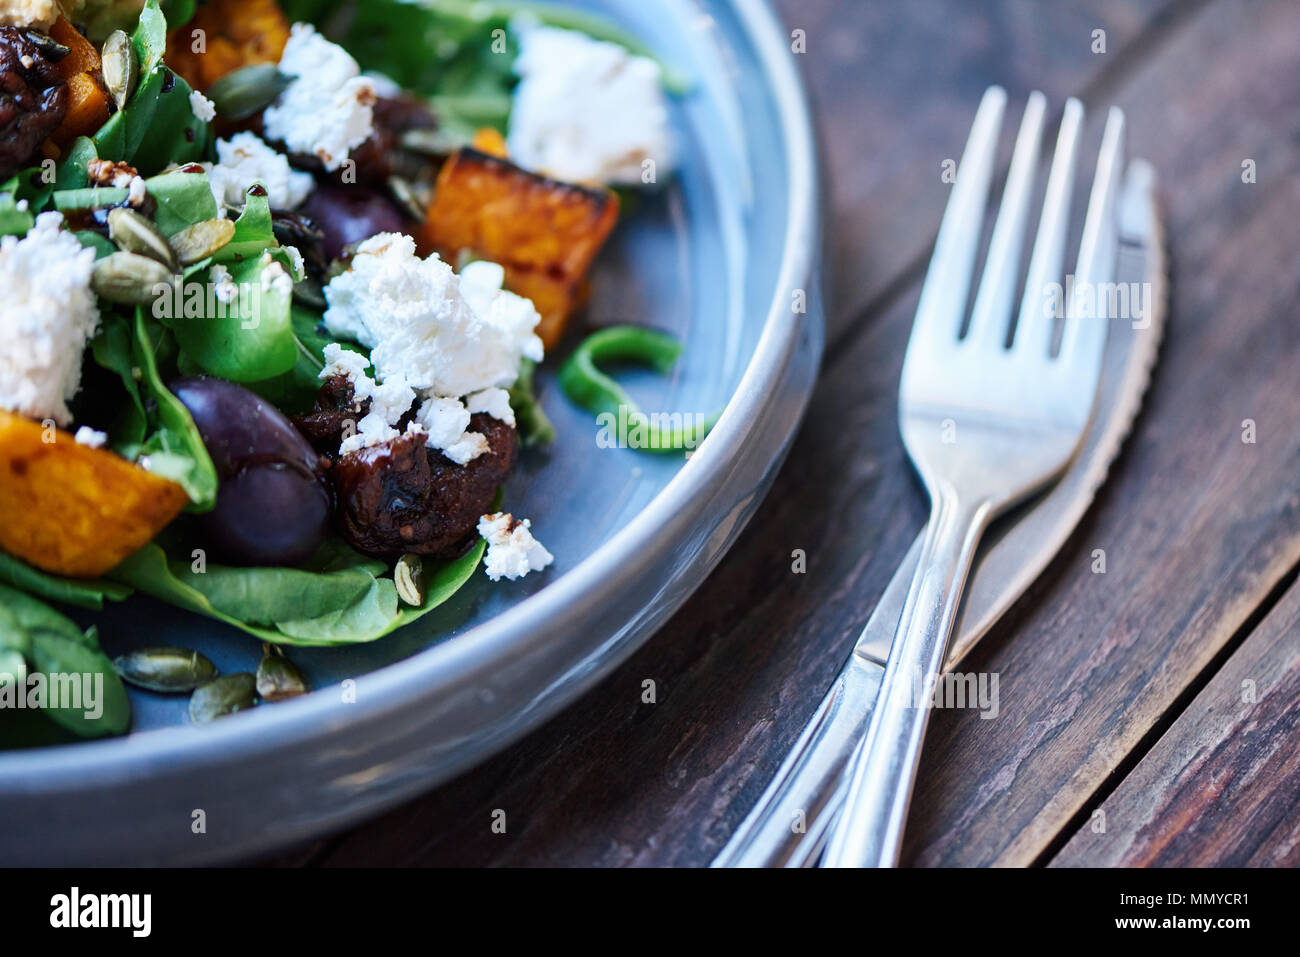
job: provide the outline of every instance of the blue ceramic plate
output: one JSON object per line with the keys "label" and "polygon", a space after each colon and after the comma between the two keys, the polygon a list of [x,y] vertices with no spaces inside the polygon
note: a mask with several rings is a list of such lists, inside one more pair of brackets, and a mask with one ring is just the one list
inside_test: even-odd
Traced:
{"label": "blue ceramic plate", "polygon": [[[540,390],[560,439],[546,451],[526,453],[507,487],[507,508],[529,519],[557,560],[544,574],[493,584],[480,572],[453,600],[411,626],[373,644],[331,649],[289,649],[317,690],[307,697],[234,715],[207,727],[189,725],[184,698],[134,694],[135,732],[125,738],[0,755],[0,862],[195,863],[257,854],[360,820],[457,774],[534,728],[610,672],[683,602],[727,550],[762,497],[796,429],[813,383],[823,337],[817,273],[820,235],[817,166],[808,110],[785,33],[761,0],[609,0],[587,4],[628,28],[690,77],[694,90],[674,104],[681,167],[673,183],[621,225],[597,269],[590,314],[592,324],[628,322],[666,329],[686,342],[685,357],[669,377],[633,376],[624,380],[645,409],[690,413],[726,412],[690,460],[598,447],[595,420],[569,404],[544,372]],[[231,628],[140,597],[96,615],[108,654],[146,645],[177,644],[200,649],[225,672],[256,669],[259,643]],[[195,835],[192,823],[201,808],[207,832]]]}

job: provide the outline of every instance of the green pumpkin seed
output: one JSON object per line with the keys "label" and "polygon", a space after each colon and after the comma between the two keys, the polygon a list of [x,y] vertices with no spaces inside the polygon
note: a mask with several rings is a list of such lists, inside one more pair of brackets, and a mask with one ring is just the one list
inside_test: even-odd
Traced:
{"label": "green pumpkin seed", "polygon": [[422,203],[413,185],[406,179],[396,176],[392,176],[387,179],[387,184],[393,197],[409,218],[418,222],[423,222],[426,217],[427,203]]}
{"label": "green pumpkin seed", "polygon": [[170,286],[176,280],[172,271],[154,259],[134,253],[124,251],[110,254],[96,262],[92,276],[91,287],[99,296],[113,302],[137,305],[149,305],[156,299],[159,284]]}
{"label": "green pumpkin seed", "polygon": [[234,235],[236,228],[233,221],[225,219],[210,219],[193,225],[173,235],[169,241],[170,247],[176,258],[183,265],[189,265],[200,261],[214,254],[230,242]]}
{"label": "green pumpkin seed", "polygon": [[211,86],[206,94],[222,118],[234,121],[247,119],[270,105],[291,82],[291,78],[280,72],[275,65],[263,63],[246,66],[224,76]]}
{"label": "green pumpkin seed", "polygon": [[192,695],[189,705],[189,714],[194,723],[207,723],[218,718],[254,707],[256,703],[256,680],[253,674],[241,672],[220,677],[201,686]]}
{"label": "green pumpkin seed", "polygon": [[149,257],[164,265],[173,272],[177,271],[178,265],[167,238],[151,221],[133,210],[125,207],[118,207],[109,211],[107,218],[110,238],[124,251]]}
{"label": "green pumpkin seed", "polygon": [[129,683],[148,690],[166,693],[189,692],[218,677],[218,670],[211,660],[197,651],[171,647],[156,647],[136,650],[114,659],[113,665],[119,676]]}
{"label": "green pumpkin seed", "polygon": [[106,87],[119,110],[123,109],[134,92],[138,79],[139,66],[137,53],[133,44],[125,32],[119,29],[110,34],[102,49],[102,73]]}
{"label": "green pumpkin seed", "polygon": [[306,694],[309,690],[306,680],[299,669],[279,650],[269,645],[264,644],[264,653],[256,673],[256,687],[258,694],[264,702],[275,702]]}
{"label": "green pumpkin seed", "polygon": [[422,558],[417,554],[409,553],[402,556],[396,564],[394,571],[394,582],[398,596],[405,603],[414,607],[420,607],[423,603],[423,569]]}

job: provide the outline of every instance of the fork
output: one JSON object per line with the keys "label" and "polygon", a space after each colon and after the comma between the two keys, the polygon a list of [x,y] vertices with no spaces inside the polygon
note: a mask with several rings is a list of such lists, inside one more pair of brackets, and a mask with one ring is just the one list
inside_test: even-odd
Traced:
{"label": "fork", "polygon": [[903,443],[932,505],[919,563],[907,595],[869,727],[846,772],[846,802],[829,835],[823,867],[894,866],[897,862],[916,768],[930,711],[927,691],[939,675],[969,569],[982,534],[994,518],[1060,477],[1081,444],[1097,393],[1107,325],[1096,306],[1099,286],[1113,282],[1118,245],[1117,203],[1124,139],[1124,114],[1112,107],[1107,119],[1058,349],[1054,354],[1055,316],[1046,309],[1049,289],[1065,289],[1062,267],[1084,107],[1073,98],[1065,106],[1015,327],[1009,327],[1044,124],[1046,98],[1036,91],[1028,98],[985,264],[964,336],[961,331],[1006,102],[1005,90],[992,86],[983,97],[962,157],[923,287],[905,358],[900,386],[899,419]]}

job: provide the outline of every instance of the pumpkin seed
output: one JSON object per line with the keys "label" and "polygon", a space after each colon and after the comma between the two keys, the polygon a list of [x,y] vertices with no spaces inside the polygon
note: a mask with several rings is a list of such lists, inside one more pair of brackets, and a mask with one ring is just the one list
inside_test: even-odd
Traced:
{"label": "pumpkin seed", "polygon": [[92,274],[91,287],[100,296],[110,301],[124,304],[147,305],[154,301],[160,284],[170,286],[176,278],[171,270],[154,259],[131,252],[123,251],[113,253],[97,261]]}
{"label": "pumpkin seed", "polygon": [[193,723],[207,723],[218,718],[254,707],[256,703],[256,678],[246,671],[223,676],[200,686],[190,698],[189,713]]}
{"label": "pumpkin seed", "polygon": [[124,108],[132,95],[137,84],[139,68],[138,57],[134,46],[125,32],[119,29],[111,33],[102,48],[102,73],[106,87],[119,110]]}
{"label": "pumpkin seed", "polygon": [[183,265],[189,265],[200,261],[212,255],[228,244],[233,237],[236,229],[234,222],[226,219],[210,219],[193,225],[173,235],[169,241],[170,247],[176,258]]}
{"label": "pumpkin seed", "polygon": [[246,66],[227,74],[212,85],[206,94],[222,118],[234,121],[247,119],[270,105],[291,82],[290,78],[278,70],[274,64],[263,63]]}
{"label": "pumpkin seed", "polygon": [[399,138],[399,146],[403,149],[436,157],[444,157],[449,155],[462,145],[462,141],[442,130],[418,128],[404,131]]}
{"label": "pumpkin seed", "polygon": [[110,238],[124,251],[146,256],[161,263],[174,273],[179,268],[166,236],[145,217],[127,207],[118,207],[110,210],[107,219]]}
{"label": "pumpkin seed", "polygon": [[404,178],[396,176],[392,176],[387,179],[387,184],[393,197],[410,218],[418,222],[423,222],[426,217],[426,204],[421,203],[412,184]]}
{"label": "pumpkin seed", "polygon": [[394,571],[394,582],[399,598],[408,605],[419,608],[423,603],[423,571],[422,558],[417,554],[409,553],[402,556],[396,564]]}
{"label": "pumpkin seed", "polygon": [[309,689],[306,680],[299,669],[278,649],[268,644],[264,644],[264,652],[256,674],[256,687],[258,694],[264,702],[275,702],[306,694]]}
{"label": "pumpkin seed", "polygon": [[170,693],[188,692],[216,678],[218,671],[212,661],[197,651],[173,647],[155,647],[136,650],[114,659],[113,666],[122,679],[136,686],[157,692]]}

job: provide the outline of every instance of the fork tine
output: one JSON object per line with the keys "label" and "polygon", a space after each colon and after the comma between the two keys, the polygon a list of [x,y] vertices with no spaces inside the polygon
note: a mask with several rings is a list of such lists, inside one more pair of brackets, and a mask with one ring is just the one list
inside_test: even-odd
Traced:
{"label": "fork tine", "polygon": [[1007,94],[1002,88],[994,86],[986,91],[981,101],[958,167],[957,179],[947,204],[920,297],[912,333],[912,341],[928,340],[927,344],[939,345],[951,341],[955,343],[968,293],[995,161],[997,141]]}
{"label": "fork tine", "polygon": [[1049,353],[1055,317],[1046,312],[1048,283],[1061,283],[1068,226],[1070,199],[1074,184],[1079,138],[1085,110],[1079,100],[1071,97],[1065,104],[1047,185],[1037,234],[1027,272],[1025,288],[1018,316],[1012,347],[1026,356],[1043,357]]}
{"label": "fork tine", "polygon": [[[1125,118],[1122,110],[1113,106],[1109,112],[1088,207],[1075,273],[1075,293],[1069,303],[1060,354],[1066,373],[1074,379],[1080,389],[1094,390],[1101,362],[1110,316],[1100,300],[1101,285],[1113,283],[1118,247],[1118,200],[1122,175],[1125,129]],[[1091,310],[1085,305],[1089,299],[1092,304]]]}
{"label": "fork tine", "polygon": [[979,345],[1001,347],[1005,342],[1019,274],[1019,265],[1026,224],[1029,214],[1044,122],[1046,99],[1042,93],[1034,91],[1027,102],[977,295],[966,339]]}

